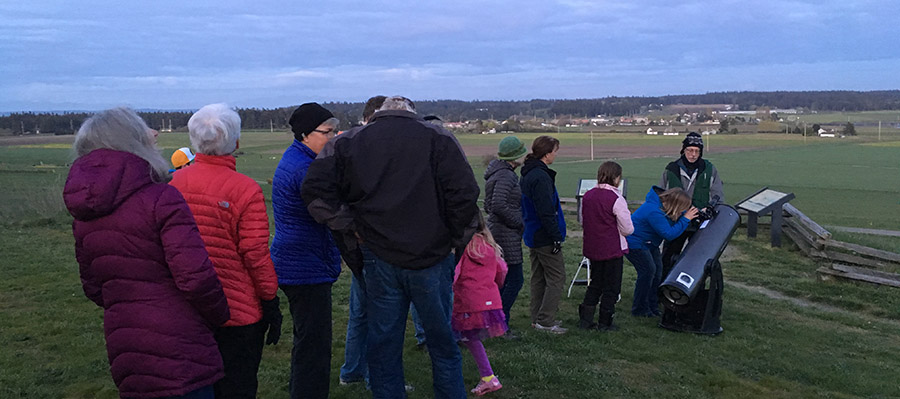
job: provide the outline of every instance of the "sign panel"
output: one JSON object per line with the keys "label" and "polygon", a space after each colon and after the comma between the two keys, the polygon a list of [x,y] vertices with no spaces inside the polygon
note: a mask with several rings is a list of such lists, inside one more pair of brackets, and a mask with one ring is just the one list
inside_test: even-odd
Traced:
{"label": "sign panel", "polygon": [[765,189],[738,204],[737,207],[742,208],[750,212],[760,213],[768,207],[782,200],[791,195],[791,194],[776,191],[769,189]]}

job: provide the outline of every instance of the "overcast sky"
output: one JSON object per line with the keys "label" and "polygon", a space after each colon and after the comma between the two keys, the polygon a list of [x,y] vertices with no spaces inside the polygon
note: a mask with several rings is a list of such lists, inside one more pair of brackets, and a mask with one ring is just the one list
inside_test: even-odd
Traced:
{"label": "overcast sky", "polygon": [[403,94],[415,100],[462,99],[594,98],[615,95],[660,95],[742,90],[875,90],[900,89],[900,3],[895,0],[735,1],[629,1],[543,0],[366,1],[180,0],[176,1],[0,0],[0,111],[43,110],[95,110],[119,105],[161,109],[194,109],[211,102],[225,102],[238,107],[279,107],[311,101],[362,101],[374,94]]}

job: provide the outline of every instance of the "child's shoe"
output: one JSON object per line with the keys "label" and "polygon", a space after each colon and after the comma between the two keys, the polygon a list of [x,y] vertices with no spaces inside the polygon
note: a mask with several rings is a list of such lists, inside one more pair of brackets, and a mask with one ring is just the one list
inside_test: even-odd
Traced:
{"label": "child's shoe", "polygon": [[475,388],[470,391],[477,396],[482,396],[488,393],[496,391],[502,388],[502,385],[499,380],[496,376],[492,376],[490,380],[486,381],[482,380],[481,379]]}

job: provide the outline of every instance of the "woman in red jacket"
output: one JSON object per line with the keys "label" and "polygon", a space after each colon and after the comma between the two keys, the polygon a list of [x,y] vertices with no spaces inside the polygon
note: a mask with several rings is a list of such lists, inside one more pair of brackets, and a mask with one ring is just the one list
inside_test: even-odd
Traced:
{"label": "woman in red jacket", "polygon": [[191,143],[196,153],[193,165],[176,171],[170,184],[179,189],[193,213],[210,258],[223,285],[232,317],[217,330],[215,336],[225,367],[225,377],[214,385],[216,398],[255,398],[258,384],[257,375],[267,328],[269,345],[276,343],[280,337],[281,321],[277,291],[278,284],[268,247],[269,228],[265,202],[261,188],[253,179],[236,171],[236,158],[231,155],[237,148],[240,135],[240,116],[225,104],[212,104],[199,109],[188,122]]}
{"label": "woman in red jacket", "polygon": [[478,230],[467,246],[456,268],[453,286],[454,299],[451,325],[455,333],[464,341],[466,346],[472,354],[479,369],[481,380],[471,392],[479,396],[498,390],[503,387],[493,372],[481,339],[503,335],[508,328],[503,309],[499,289],[503,284],[508,270],[506,264],[502,258],[500,246],[496,243],[479,211],[478,218]]}

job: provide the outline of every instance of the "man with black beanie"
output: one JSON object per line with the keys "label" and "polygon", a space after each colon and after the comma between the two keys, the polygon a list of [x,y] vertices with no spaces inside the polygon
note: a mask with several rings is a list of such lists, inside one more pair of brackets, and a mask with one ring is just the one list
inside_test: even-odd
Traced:
{"label": "man with black beanie", "polygon": [[[702,158],[704,145],[701,135],[695,132],[689,132],[682,142],[681,157],[667,165],[658,186],[667,189],[680,186],[692,199],[692,205],[698,209],[708,208],[724,201],[723,184],[714,165],[709,161]],[[663,276],[667,275],[674,264],[674,260],[681,252],[686,240],[696,232],[696,225],[691,225],[684,234],[672,241],[665,242],[662,255],[663,261]]]}

